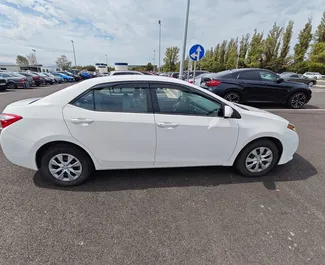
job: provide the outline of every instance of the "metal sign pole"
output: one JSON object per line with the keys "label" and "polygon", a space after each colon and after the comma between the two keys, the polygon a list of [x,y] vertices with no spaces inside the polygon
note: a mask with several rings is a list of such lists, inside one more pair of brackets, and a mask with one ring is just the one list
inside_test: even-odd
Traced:
{"label": "metal sign pole", "polygon": [[194,61],[194,65],[193,78],[193,84],[195,82],[196,68],[197,61]]}

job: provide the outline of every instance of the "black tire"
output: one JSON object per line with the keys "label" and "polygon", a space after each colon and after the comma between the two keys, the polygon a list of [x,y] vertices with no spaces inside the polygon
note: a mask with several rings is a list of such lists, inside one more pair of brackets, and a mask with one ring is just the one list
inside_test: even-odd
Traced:
{"label": "black tire", "polygon": [[[46,150],[43,154],[41,161],[41,166],[39,170],[42,177],[46,178],[52,182],[57,185],[64,186],[76,186],[81,184],[87,180],[90,176],[94,170],[92,162],[86,154],[80,149],[68,144],[62,144],[60,145],[53,146]],[[54,156],[60,154],[68,154],[73,156],[78,159],[81,164],[82,168],[80,176],[74,180],[69,181],[59,180],[53,176],[49,169],[49,164],[51,160]]]}
{"label": "black tire", "polygon": [[7,89],[16,89],[17,87],[17,85],[16,84],[12,82],[8,82],[7,85]]}
{"label": "black tire", "polygon": [[238,92],[232,91],[228,92],[224,95],[224,97],[225,99],[231,102],[238,103],[242,102],[241,101],[241,98]]}
{"label": "black tire", "polygon": [[37,83],[36,86],[39,87],[40,85],[40,83]]}
{"label": "black tire", "polygon": [[292,108],[293,109],[299,109],[303,107],[307,102],[307,95],[303,92],[297,92],[290,96],[290,97],[287,103],[288,107]]}
{"label": "black tire", "polygon": [[[237,158],[234,165],[241,175],[245,177],[261,177],[268,174],[276,165],[278,162],[280,153],[278,148],[271,140],[265,139],[261,139],[254,141],[246,146],[240,153]],[[272,153],[273,157],[273,159],[270,164],[267,168],[259,172],[253,172],[246,168],[246,160],[252,151],[260,147],[265,147],[269,149]]]}

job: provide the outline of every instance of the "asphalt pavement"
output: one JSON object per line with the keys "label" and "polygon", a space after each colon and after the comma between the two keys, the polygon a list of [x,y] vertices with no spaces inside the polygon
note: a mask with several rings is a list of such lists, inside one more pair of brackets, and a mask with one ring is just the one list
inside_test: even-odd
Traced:
{"label": "asphalt pavement", "polygon": [[[270,110],[289,120],[296,125],[300,140],[300,145],[297,153],[292,161],[285,165],[277,167],[270,176],[254,179],[240,177],[230,168],[210,167],[202,168],[106,171],[96,173],[91,180],[79,187],[67,188],[56,187],[41,178],[38,173],[10,164],[3,155],[0,148],[0,239],[0,264],[12,265],[42,264],[106,264],[182,264],[186,265],[211,264],[238,264],[242,265],[267,264],[273,265],[324,264],[325,256],[325,161],[323,156],[325,148],[325,89],[318,92],[315,87],[312,101],[305,110],[294,111],[283,108]],[[43,96],[65,87],[65,84],[28,90],[17,90],[0,94],[0,112],[9,103],[21,99]]]}

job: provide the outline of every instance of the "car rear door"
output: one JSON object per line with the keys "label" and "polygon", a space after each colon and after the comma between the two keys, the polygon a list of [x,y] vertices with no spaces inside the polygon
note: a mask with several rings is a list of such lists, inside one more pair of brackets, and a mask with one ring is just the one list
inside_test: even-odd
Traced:
{"label": "car rear door", "polygon": [[63,109],[64,118],[69,129],[73,137],[88,148],[104,168],[123,168],[152,167],[154,163],[154,159],[156,146],[156,133],[150,93],[148,89],[148,83],[142,82],[122,82],[114,84],[102,84],[82,95]]}
{"label": "car rear door", "polygon": [[222,117],[223,105],[215,99],[202,93],[195,92],[186,86],[173,84],[165,82],[152,82],[150,85],[152,94],[155,116],[155,120],[157,136],[157,141],[155,165],[160,167],[169,166],[191,166],[214,165],[223,165],[231,156],[236,146],[239,129],[236,119],[226,119]]}

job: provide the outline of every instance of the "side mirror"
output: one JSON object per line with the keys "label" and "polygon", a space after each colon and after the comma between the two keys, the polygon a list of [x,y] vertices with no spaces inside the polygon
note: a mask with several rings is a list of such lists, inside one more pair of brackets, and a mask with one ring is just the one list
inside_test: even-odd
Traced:
{"label": "side mirror", "polygon": [[229,106],[226,105],[224,108],[224,118],[231,118],[233,113],[233,109]]}
{"label": "side mirror", "polygon": [[283,82],[284,80],[284,79],[279,77],[279,78],[276,79],[276,82],[279,83]]}

